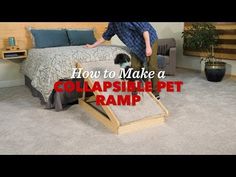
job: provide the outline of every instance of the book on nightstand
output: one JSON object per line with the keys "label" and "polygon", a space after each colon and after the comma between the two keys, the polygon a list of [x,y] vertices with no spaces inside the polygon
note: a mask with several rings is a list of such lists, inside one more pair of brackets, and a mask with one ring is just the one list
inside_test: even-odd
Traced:
{"label": "book on nightstand", "polygon": [[3,56],[8,57],[15,57],[20,56],[16,53],[7,53]]}
{"label": "book on nightstand", "polygon": [[10,50],[4,50],[6,51],[2,51],[2,59],[25,59],[27,56],[27,51],[25,50],[18,50],[12,51],[14,50],[8,51]]}

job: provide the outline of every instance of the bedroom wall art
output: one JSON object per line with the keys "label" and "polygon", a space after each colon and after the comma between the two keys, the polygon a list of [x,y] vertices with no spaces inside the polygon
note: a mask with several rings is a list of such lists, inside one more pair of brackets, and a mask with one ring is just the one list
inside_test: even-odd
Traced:
{"label": "bedroom wall art", "polygon": [[[215,47],[214,52],[215,50],[215,57],[219,59],[225,59],[232,60],[236,60],[236,22],[212,22],[213,26],[214,24],[219,34],[219,45]],[[189,50],[184,49],[184,55],[191,56],[204,56],[204,53],[200,53],[199,51]],[[187,30],[193,23],[186,22],[184,25],[184,30]]]}

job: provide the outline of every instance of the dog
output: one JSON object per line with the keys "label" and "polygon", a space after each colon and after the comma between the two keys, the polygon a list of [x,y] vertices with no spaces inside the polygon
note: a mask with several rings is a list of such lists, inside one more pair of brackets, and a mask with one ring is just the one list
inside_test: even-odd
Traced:
{"label": "dog", "polygon": [[[114,60],[114,64],[119,64],[121,69],[122,67],[125,71],[126,74],[128,70],[132,68],[130,63],[131,59],[130,58],[127,54],[123,53],[116,55],[115,59]],[[125,77],[122,73],[121,78],[122,80],[133,81],[131,82],[141,81],[142,83],[142,85],[144,81],[142,79],[138,78],[129,78]],[[133,95],[137,95],[138,93],[137,91],[133,91],[132,94]],[[131,76],[133,75],[134,69],[132,69],[131,72]]]}

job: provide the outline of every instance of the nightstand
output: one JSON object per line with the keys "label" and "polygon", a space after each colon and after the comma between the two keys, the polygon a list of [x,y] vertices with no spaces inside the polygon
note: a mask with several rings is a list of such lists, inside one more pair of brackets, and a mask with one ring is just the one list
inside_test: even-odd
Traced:
{"label": "nightstand", "polygon": [[12,59],[26,59],[27,57],[27,50],[3,50],[2,53],[2,59],[9,59],[7,60]]}

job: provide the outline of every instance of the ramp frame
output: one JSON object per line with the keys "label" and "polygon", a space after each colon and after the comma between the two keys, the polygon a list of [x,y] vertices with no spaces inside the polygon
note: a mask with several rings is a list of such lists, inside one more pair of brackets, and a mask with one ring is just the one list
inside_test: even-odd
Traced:
{"label": "ramp frame", "polygon": [[[153,100],[155,101],[156,105],[157,106],[158,106],[163,110],[164,114],[161,114],[153,116],[145,117],[142,119],[129,122],[122,125],[121,124],[118,118],[112,110],[108,105],[103,105],[101,106],[104,112],[103,112],[96,107],[91,104],[92,103],[96,101],[95,99],[96,95],[100,95],[100,91],[95,91],[93,96],[87,97],[85,96],[85,92],[83,93],[83,97],[79,99],[79,105],[93,117],[102,123],[102,124],[113,132],[117,134],[121,134],[130,132],[157,125],[164,122],[166,118],[169,114],[168,110],[165,107],[160,101],[156,99],[154,95],[152,93],[148,93]],[[91,89],[93,85],[93,82],[91,78],[88,78],[84,79],[88,84]],[[82,67],[78,62],[77,64],[77,68],[82,68]]]}

